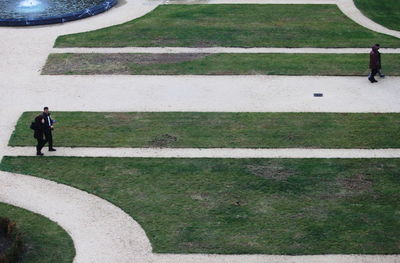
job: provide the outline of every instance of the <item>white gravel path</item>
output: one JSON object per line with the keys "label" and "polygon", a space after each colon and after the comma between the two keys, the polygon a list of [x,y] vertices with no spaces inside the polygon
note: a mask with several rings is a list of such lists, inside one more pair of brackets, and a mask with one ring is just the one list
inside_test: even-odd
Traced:
{"label": "white gravel path", "polygon": [[[322,53],[331,54],[368,54],[371,49],[369,48],[231,48],[223,47],[201,48],[173,47],[126,47],[122,48],[55,48],[51,50],[51,53],[151,53],[172,53],[170,54],[179,53],[269,53],[306,54],[318,54]],[[400,54],[400,48],[381,48],[380,51],[383,54]]]}
{"label": "white gravel path", "polygon": [[154,262],[161,263],[234,263],[399,263],[399,256],[393,255],[384,256],[380,255],[376,256],[372,255],[329,255],[307,256],[270,256],[248,255],[229,255],[231,256],[223,255],[175,255],[153,255]]}
{"label": "white gravel path", "polygon": [[93,262],[142,262],[134,260],[148,257],[151,252],[151,245],[144,231],[134,220],[119,208],[100,198],[74,188],[39,178],[0,171],[0,201],[29,210],[47,217],[57,223],[71,235],[77,253],[74,262],[88,263]]}
{"label": "white gravel path", "polygon": [[[58,35],[91,30],[125,22],[150,12],[163,1],[121,0],[118,6],[104,13],[87,19],[70,22],[66,24],[25,28],[0,28],[0,131],[0,158],[12,152],[7,143],[17,119],[22,112],[32,110],[39,111],[42,106],[47,105],[53,110],[84,111],[257,111],[376,112],[400,112],[399,95],[400,78],[388,78],[374,85],[370,85],[365,78],[335,77],[236,76],[224,77],[184,76],[40,76],[39,72],[52,48],[54,41]],[[189,263],[206,262],[340,262],[358,263],[381,262],[389,263],[400,262],[399,256],[360,256],[356,255],[298,256],[294,257],[258,255],[227,256],[207,255],[157,255],[150,253],[151,247],[144,232],[136,222],[117,207],[99,198],[70,187],[33,177],[0,172],[0,201],[18,206],[41,214],[60,224],[72,236],[77,253],[74,262],[84,263],[95,262],[185,262]],[[377,26],[354,10],[352,5],[342,1],[339,6],[349,17],[366,27],[382,32],[391,33]],[[263,1],[263,3],[307,3],[314,4],[335,2],[328,0]],[[324,98],[313,98],[312,92],[324,92]],[[397,148],[393,153],[386,151],[378,154],[398,156]],[[243,3],[260,2],[242,0]],[[62,153],[64,149],[59,148],[58,153]]]}
{"label": "white gravel path", "polygon": [[[205,148],[201,149],[197,148],[98,148],[90,147],[86,148],[78,147],[73,148],[67,147],[57,147],[57,152],[48,152],[44,150],[45,156],[65,156],[88,157],[133,157],[156,158],[400,158],[400,149],[326,149],[286,148],[257,149],[249,148]],[[7,156],[34,156],[36,152],[34,147],[8,147],[7,152]]]}
{"label": "white gravel path", "polygon": [[[15,109],[20,112],[28,110],[38,110],[38,105],[54,105],[53,110],[64,111],[186,111],[217,112],[400,112],[400,91],[399,87],[400,77],[388,77],[374,84],[369,83],[367,76],[363,77],[267,76],[114,76],[100,75],[96,76],[44,76],[27,80],[11,81],[7,75],[2,79],[9,80],[8,86],[12,87],[12,91],[6,91],[6,99],[1,102],[4,108]],[[323,97],[314,97],[313,93],[323,93]]]}
{"label": "white gravel path", "polygon": [[400,33],[399,31],[391,30],[375,22],[362,14],[362,12],[358,9],[357,8],[354,3],[353,0],[337,0],[337,4],[340,10],[347,16],[355,22],[371,30],[381,33],[393,36],[399,38],[400,38]]}

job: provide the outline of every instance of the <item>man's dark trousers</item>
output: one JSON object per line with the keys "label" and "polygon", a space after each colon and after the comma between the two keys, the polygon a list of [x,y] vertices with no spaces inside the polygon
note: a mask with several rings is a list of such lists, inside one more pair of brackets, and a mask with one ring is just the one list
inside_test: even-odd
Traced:
{"label": "man's dark trousers", "polygon": [[45,131],[44,136],[45,134],[45,139],[48,143],[49,149],[53,149],[53,145],[52,134],[51,129],[49,129]]}
{"label": "man's dark trousers", "polygon": [[45,140],[48,142],[49,150],[52,150],[53,148],[52,131],[52,126],[53,122],[51,118],[50,119],[50,114],[43,112],[43,114],[42,115],[45,120],[45,128],[44,130]]}
{"label": "man's dark trousers", "polygon": [[369,79],[370,81],[375,80],[375,76],[378,72],[380,70],[376,69],[372,69],[370,75],[369,74]]}
{"label": "man's dark trousers", "polygon": [[42,138],[38,138],[37,140],[38,142],[36,147],[37,153],[40,153],[42,148],[43,148],[47,141],[47,140]]}

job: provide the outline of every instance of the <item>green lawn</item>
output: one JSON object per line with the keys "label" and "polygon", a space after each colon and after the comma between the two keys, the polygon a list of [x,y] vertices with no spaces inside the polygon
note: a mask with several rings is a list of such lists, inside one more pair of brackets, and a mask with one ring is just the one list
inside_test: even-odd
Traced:
{"label": "green lawn", "polygon": [[[368,75],[370,71],[368,67],[369,59],[368,54],[188,54],[168,54],[80,54],[67,53],[63,54],[50,54],[46,64],[42,71],[43,75],[55,75],[72,74],[83,75],[106,74],[159,75],[182,75],[186,74],[195,75],[254,75],[258,74],[273,75],[319,75],[364,76]],[[400,75],[400,54],[383,54],[383,60],[384,64],[383,68],[386,75]]]}
{"label": "green lawn", "polygon": [[283,254],[298,255],[309,254],[400,254],[400,237],[400,159],[161,159],[127,158],[5,157],[0,165],[0,169],[40,177],[69,185],[106,199],[121,208],[141,224],[152,243],[155,253]]}
{"label": "green lawn", "polygon": [[400,47],[400,39],[374,32],[364,28],[349,19],[334,5],[229,5],[161,5],[151,12],[142,17],[123,24],[89,32],[61,36],[56,39],[55,47],[118,47],[137,46],[210,47],[218,46],[229,47],[369,47],[378,42],[385,47]]}
{"label": "green lawn", "polygon": [[[53,117],[58,120],[53,134],[56,146],[121,147],[181,147],[216,148],[221,147],[248,148],[277,148],[292,147],[329,148],[400,148],[400,114],[396,113],[385,114],[373,113],[366,114],[348,113],[204,113],[182,112],[146,113],[74,112],[54,112]],[[36,143],[29,125],[38,112],[25,112],[18,121],[16,128],[9,142],[9,146],[28,146]]]}
{"label": "green lawn", "polygon": [[75,255],[75,251],[73,243],[70,237],[60,226],[46,218],[23,209],[1,203],[0,204],[0,217],[7,217],[16,222],[19,230],[22,234],[25,252],[19,263],[71,263]]}
{"label": "green lawn", "polygon": [[400,0],[354,0],[356,6],[367,16],[376,22],[390,29],[396,30],[400,31]]}

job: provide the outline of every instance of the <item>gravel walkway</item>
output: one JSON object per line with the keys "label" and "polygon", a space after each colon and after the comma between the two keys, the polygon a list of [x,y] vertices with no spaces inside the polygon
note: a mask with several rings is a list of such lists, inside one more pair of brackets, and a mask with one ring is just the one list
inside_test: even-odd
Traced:
{"label": "gravel walkway", "polygon": [[[25,81],[23,74],[21,80],[13,80],[6,76],[2,80],[14,89],[4,91],[7,99],[2,100],[2,108],[19,112],[40,110],[41,105],[49,105],[53,110],[62,111],[188,111],[213,112],[400,112],[400,91],[399,87],[400,77],[387,77],[374,84],[369,83],[367,76],[363,77],[269,76],[115,76],[111,75],[85,76],[42,76],[38,78],[31,78]],[[323,93],[323,97],[314,97],[314,93]]]}
{"label": "gravel walkway", "polygon": [[94,262],[119,262],[143,262],[135,259],[147,257],[151,254],[151,245],[144,231],[133,219],[119,208],[100,198],[71,187],[34,177],[4,172],[0,172],[0,201],[29,210],[47,217],[57,223],[69,233],[73,240],[76,251],[74,262],[81,262],[85,263]]}
{"label": "gravel walkway", "polygon": [[232,255],[228,256],[216,255],[153,255],[154,262],[161,263],[399,263],[399,256],[392,255],[384,256],[380,255],[376,256],[372,255],[330,255],[308,256],[268,256],[246,255]]}
{"label": "gravel walkway", "polygon": [[[266,149],[232,148],[205,148],[201,149],[197,148],[96,148],[92,147],[88,148],[83,148],[57,147],[57,152],[44,152],[46,156],[65,156],[88,157],[133,157],[156,158],[400,158],[400,149],[314,149],[292,148]],[[35,147],[9,147],[7,151],[7,155],[12,156],[31,156],[35,155]]]}
{"label": "gravel walkway", "polygon": [[[365,78],[337,77],[233,76],[227,77],[179,76],[39,76],[40,70],[52,48],[55,39],[58,35],[91,30],[125,22],[150,12],[163,1],[127,0],[107,12],[87,19],[71,22],[67,24],[24,28],[0,28],[0,69],[1,86],[0,91],[0,157],[22,151],[26,155],[26,149],[10,149],[6,144],[22,111],[40,111],[45,104],[52,110],[89,111],[273,111],[288,112],[292,111],[341,112],[400,112],[398,100],[400,96],[399,78],[388,78],[371,86]],[[399,256],[361,256],[357,255],[295,256],[244,255],[240,256],[196,255],[157,255],[150,253],[151,248],[145,233],[135,221],[118,208],[104,200],[70,187],[33,177],[0,172],[0,201],[18,206],[43,215],[60,224],[72,236],[77,253],[74,262],[84,263],[95,262],[183,262],[187,263],[208,262],[345,262],[357,263],[380,262],[390,263],[400,262]],[[364,26],[382,32],[398,34],[378,26],[355,10],[350,0],[340,0],[339,6],[345,14]],[[320,4],[337,2],[324,0],[260,1],[265,3]],[[365,156],[399,155],[398,149],[388,150],[364,151]],[[286,151],[281,149],[262,154],[295,154],[303,149]],[[324,98],[313,98],[313,92],[324,92]],[[76,149],[59,149],[58,153],[73,153]],[[195,154],[204,154],[203,150],[194,150]],[[242,3],[260,2],[251,0]],[[240,1],[228,1],[236,4]],[[168,152],[162,149],[161,154]],[[251,155],[256,153],[251,149]]]}
{"label": "gravel walkway", "polygon": [[[216,53],[270,53],[307,54],[319,54],[323,53],[330,54],[367,54],[370,52],[371,48],[229,48],[223,47],[201,48],[173,47],[126,47],[122,48],[55,48],[51,50],[51,53],[151,53]],[[379,51],[384,54],[400,54],[400,48],[383,48]]]}

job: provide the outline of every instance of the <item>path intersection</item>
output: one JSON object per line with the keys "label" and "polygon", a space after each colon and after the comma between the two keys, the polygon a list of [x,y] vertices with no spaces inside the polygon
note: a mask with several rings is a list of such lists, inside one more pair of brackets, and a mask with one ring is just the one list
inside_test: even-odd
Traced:
{"label": "path intersection", "polygon": [[[153,111],[165,112],[173,111],[222,112],[400,112],[400,102],[399,77],[391,77],[371,86],[364,77],[266,76],[50,76],[39,75],[49,53],[76,52],[133,52],[160,52],[160,48],[90,49],[52,49],[54,42],[58,35],[92,30],[122,23],[144,15],[163,3],[183,3],[179,1],[126,0],[107,12],[90,18],[58,25],[17,28],[5,27],[0,28],[0,131],[0,156],[29,155],[33,148],[8,148],[8,141],[21,113],[27,111],[39,111],[44,104],[58,111],[112,111],[116,112]],[[149,240],[140,225],[120,209],[103,199],[71,187],[30,176],[0,172],[0,201],[27,209],[47,217],[56,222],[70,234],[74,242],[76,253],[75,262],[83,263],[94,262],[272,262],[378,262],[391,263],[400,262],[399,256],[332,255],[310,256],[230,255],[190,255],[152,254]],[[381,158],[400,157],[400,149],[383,150],[275,149],[264,150],[244,149],[182,149],[113,149],[61,148],[57,155],[69,156],[170,157],[227,157],[232,158],[271,157],[275,158],[284,157],[295,158],[308,157],[321,158],[342,157]],[[372,30],[400,37],[400,32],[387,29],[364,17],[351,0],[212,0],[198,2],[211,4],[228,3],[337,4],[344,14],[358,23]],[[262,53],[286,52],[291,53],[367,53],[367,49],[346,49],[334,50],[312,49],[265,49],[253,50]],[[163,53],[203,52],[204,48],[197,50],[183,48],[161,48]],[[253,52],[249,49],[213,48],[214,52]],[[319,98],[312,97],[315,92],[323,93],[325,97]],[[400,53],[398,48],[382,52]],[[183,1],[189,4],[197,1]],[[104,222],[105,214],[108,220]]]}

